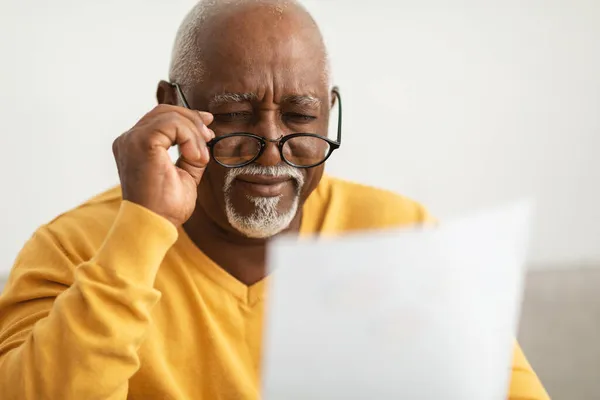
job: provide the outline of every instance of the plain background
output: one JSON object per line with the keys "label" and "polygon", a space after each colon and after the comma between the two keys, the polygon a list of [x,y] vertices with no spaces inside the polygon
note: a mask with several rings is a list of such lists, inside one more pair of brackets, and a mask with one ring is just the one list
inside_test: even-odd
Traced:
{"label": "plain background", "polygon": [[[425,204],[438,217],[443,218],[526,197],[535,198],[538,208],[530,256],[531,265],[541,267],[588,264],[600,261],[600,103],[600,4],[597,0],[527,1],[370,1],[314,0],[305,2],[321,25],[330,48],[336,82],[342,89],[345,109],[343,146],[327,166],[331,174],[395,190]],[[35,1],[3,0],[0,4],[0,110],[1,186],[0,275],[7,274],[20,247],[40,224],[119,182],[110,147],[113,140],[155,105],[155,83],[167,76],[170,51],[177,26],[194,1],[184,0]]]}

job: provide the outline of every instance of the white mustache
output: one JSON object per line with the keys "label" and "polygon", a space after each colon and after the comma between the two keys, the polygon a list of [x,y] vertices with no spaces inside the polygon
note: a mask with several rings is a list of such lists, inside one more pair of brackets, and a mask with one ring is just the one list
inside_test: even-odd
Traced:
{"label": "white mustache", "polygon": [[304,185],[304,176],[298,169],[285,164],[274,166],[264,166],[253,164],[249,165],[237,168],[232,168],[227,171],[225,178],[224,191],[228,192],[233,182],[237,176],[244,175],[259,175],[281,177],[288,177],[296,182],[298,190]]}

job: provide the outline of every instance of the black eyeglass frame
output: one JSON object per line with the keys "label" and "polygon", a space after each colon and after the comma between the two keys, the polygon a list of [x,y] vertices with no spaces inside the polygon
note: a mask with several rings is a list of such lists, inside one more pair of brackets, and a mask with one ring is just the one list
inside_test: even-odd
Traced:
{"label": "black eyeglass frame", "polygon": [[[277,139],[268,139],[255,134],[244,132],[231,133],[216,137],[207,143],[210,153],[212,159],[220,165],[227,168],[239,168],[251,164],[261,157],[265,150],[268,143],[277,143],[281,159],[287,164],[296,168],[312,168],[324,164],[334,151],[341,146],[342,126],[342,103],[338,87],[334,87],[331,92],[335,94],[338,104],[338,117],[337,140],[333,140],[318,134],[310,133],[295,133],[287,135],[283,135]],[[283,151],[283,147],[287,141],[297,137],[315,137],[326,141],[329,145],[328,153],[323,160],[311,165],[296,165],[285,158]],[[220,141],[230,137],[239,137],[241,136],[255,138],[260,144],[260,148],[257,154],[251,159],[242,163],[234,165],[230,165],[222,163],[214,156],[214,147]],[[170,84],[175,88],[182,103],[187,108],[192,110],[179,84],[175,83]]]}

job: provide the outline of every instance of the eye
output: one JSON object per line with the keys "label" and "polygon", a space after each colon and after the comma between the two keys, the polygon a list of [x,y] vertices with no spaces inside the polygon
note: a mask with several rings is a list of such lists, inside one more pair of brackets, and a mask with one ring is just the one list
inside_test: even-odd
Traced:
{"label": "eye", "polygon": [[239,112],[223,113],[213,114],[216,121],[221,122],[235,122],[246,121],[252,118],[253,115],[252,112],[244,111]]}
{"label": "eye", "polygon": [[314,116],[297,113],[286,113],[282,116],[286,119],[296,123],[308,123],[313,121],[317,119],[318,118]]}

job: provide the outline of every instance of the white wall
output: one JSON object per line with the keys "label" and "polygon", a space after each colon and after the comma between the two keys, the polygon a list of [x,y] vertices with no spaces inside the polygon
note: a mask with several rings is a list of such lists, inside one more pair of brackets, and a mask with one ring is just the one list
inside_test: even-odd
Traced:
{"label": "white wall", "polygon": [[[307,0],[330,44],[336,80],[344,94],[344,145],[329,164],[330,173],[393,189],[425,202],[436,216],[444,217],[530,195],[535,196],[539,206],[531,253],[531,263],[543,265],[600,261],[600,143],[600,2],[594,0],[548,1],[373,1]],[[170,48],[178,23],[193,2],[189,0],[34,1],[4,0],[0,4],[0,88],[0,120],[2,124],[0,168],[2,176],[0,247],[0,274],[7,273],[18,250],[37,226],[118,181],[111,153],[111,141],[153,106],[156,81],[166,77]]]}

